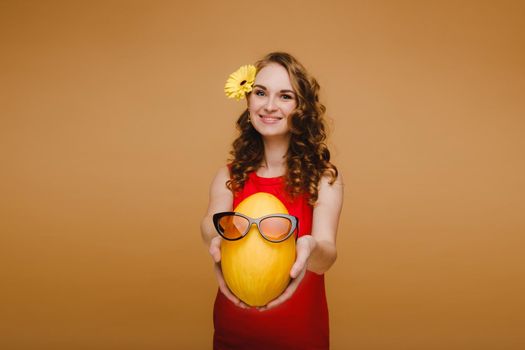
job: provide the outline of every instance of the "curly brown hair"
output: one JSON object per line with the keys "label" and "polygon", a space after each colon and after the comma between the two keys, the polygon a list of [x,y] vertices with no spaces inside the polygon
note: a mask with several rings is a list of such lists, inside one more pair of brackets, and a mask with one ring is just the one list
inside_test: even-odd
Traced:
{"label": "curly brown hair", "polygon": [[[330,153],[325,142],[326,136],[324,116],[326,109],[324,105],[319,102],[319,93],[320,87],[316,79],[311,76],[300,62],[290,54],[283,52],[272,52],[256,62],[255,66],[258,72],[267,65],[271,63],[278,63],[287,70],[297,99],[297,105],[294,111],[289,115],[288,122],[291,134],[289,147],[286,156],[286,190],[292,198],[303,193],[308,194],[309,205],[314,205],[318,198],[319,182],[322,176],[326,175],[330,178],[329,183],[333,185],[338,175],[338,170],[330,161]],[[241,134],[233,141],[231,154],[233,158],[230,161],[230,179],[227,183],[227,187],[234,193],[242,189],[248,177],[248,173],[257,170],[263,161],[264,157],[264,148],[262,138],[249,121],[249,112],[247,108],[237,120],[236,125]]]}

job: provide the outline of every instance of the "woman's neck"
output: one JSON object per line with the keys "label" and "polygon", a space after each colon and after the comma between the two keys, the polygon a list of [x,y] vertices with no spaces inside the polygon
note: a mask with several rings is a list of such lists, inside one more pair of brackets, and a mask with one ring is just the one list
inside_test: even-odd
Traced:
{"label": "woman's neck", "polygon": [[260,167],[257,171],[257,174],[264,177],[275,177],[284,175],[286,172],[286,155],[288,151],[289,143],[289,136],[284,138],[274,139],[269,140],[265,139],[263,140],[264,146],[264,158],[262,163]]}

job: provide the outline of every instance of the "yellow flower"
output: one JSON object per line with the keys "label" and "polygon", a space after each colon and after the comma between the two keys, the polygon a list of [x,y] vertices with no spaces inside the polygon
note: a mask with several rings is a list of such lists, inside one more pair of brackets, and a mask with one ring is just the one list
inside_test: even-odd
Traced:
{"label": "yellow flower", "polygon": [[237,101],[245,98],[245,94],[252,91],[252,86],[255,80],[256,70],[255,66],[251,65],[243,65],[236,71],[230,75],[225,85],[224,90],[228,98],[235,98]]}

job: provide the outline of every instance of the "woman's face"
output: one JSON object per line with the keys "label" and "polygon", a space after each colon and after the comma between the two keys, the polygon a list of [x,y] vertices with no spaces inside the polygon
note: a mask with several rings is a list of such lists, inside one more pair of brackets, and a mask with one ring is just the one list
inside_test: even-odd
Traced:
{"label": "woman's face", "polygon": [[248,108],[252,125],[262,136],[270,137],[273,136],[284,136],[289,134],[288,117],[292,111],[296,108],[297,104],[296,96],[293,90],[288,73],[285,68],[276,63],[270,63],[259,71],[256,77],[252,91],[248,99]]}

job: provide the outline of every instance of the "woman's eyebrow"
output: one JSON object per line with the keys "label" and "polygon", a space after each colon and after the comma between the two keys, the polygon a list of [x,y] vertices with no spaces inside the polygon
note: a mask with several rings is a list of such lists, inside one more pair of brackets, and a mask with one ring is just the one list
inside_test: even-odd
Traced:
{"label": "woman's eyebrow", "polygon": [[[292,90],[288,90],[284,89],[279,91],[282,93],[290,93],[294,94],[296,93]],[[266,91],[268,89],[264,86],[259,84],[255,84],[254,87],[258,87]]]}

